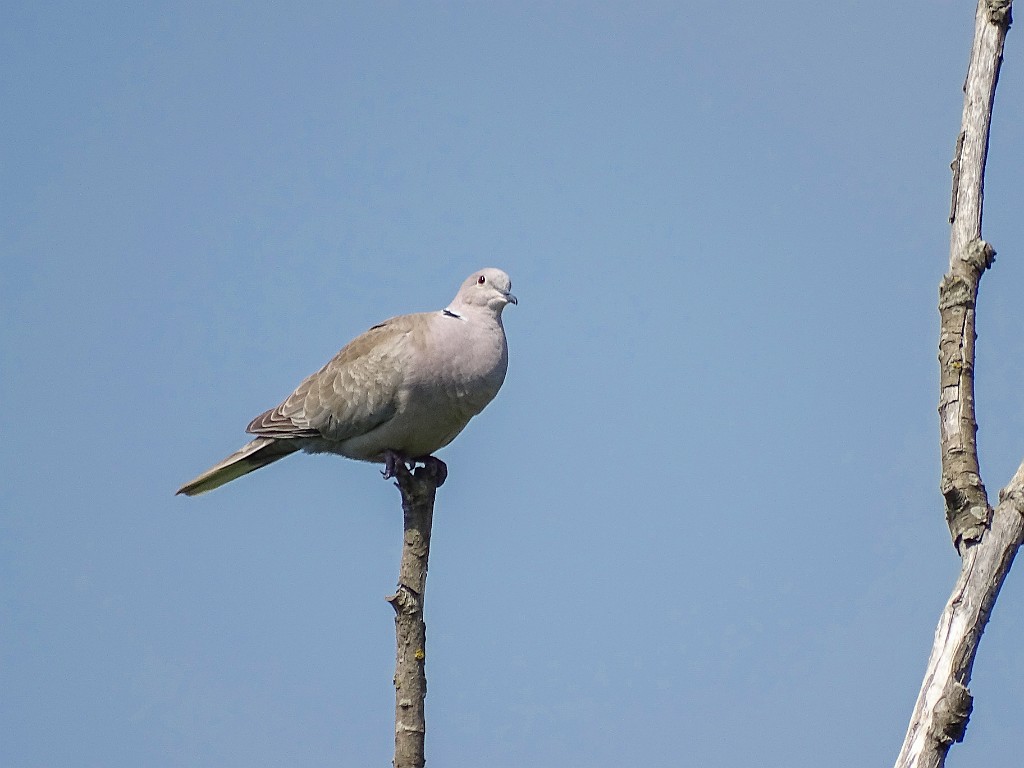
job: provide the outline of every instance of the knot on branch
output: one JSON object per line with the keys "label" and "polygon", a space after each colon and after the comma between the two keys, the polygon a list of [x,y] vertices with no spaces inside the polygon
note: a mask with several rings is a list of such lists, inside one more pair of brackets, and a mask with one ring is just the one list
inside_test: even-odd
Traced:
{"label": "knot on branch", "polygon": [[946,518],[955,547],[962,553],[964,545],[970,545],[980,541],[990,526],[993,510],[987,503],[983,486],[971,484],[965,487],[960,487],[950,484],[944,484],[943,493],[946,509]]}
{"label": "knot on branch", "polygon": [[977,284],[972,285],[965,279],[961,277],[947,274],[941,282],[939,290],[939,311],[955,307],[962,307],[973,308],[975,304]]}
{"label": "knot on branch", "polygon": [[939,290],[939,312],[954,307],[974,308],[981,274],[994,263],[996,252],[990,244],[979,238],[975,238],[966,245],[959,258],[960,263],[967,268],[967,274],[961,269],[955,269],[943,277]]}
{"label": "knot on branch", "polygon": [[949,745],[963,740],[973,705],[973,698],[968,689],[960,683],[955,681],[950,681],[936,705],[935,710],[935,718],[929,731],[931,737],[937,742],[943,745]]}
{"label": "knot on branch", "polygon": [[987,0],[987,11],[989,20],[996,25],[1008,30],[1012,22],[1012,0]]}
{"label": "knot on branch", "polygon": [[422,613],[421,597],[415,590],[401,583],[395,593],[385,599],[391,604],[397,615],[412,616]]}
{"label": "knot on branch", "polygon": [[988,243],[980,238],[975,238],[968,243],[962,258],[966,263],[976,269],[979,275],[994,263],[996,252],[994,248]]}

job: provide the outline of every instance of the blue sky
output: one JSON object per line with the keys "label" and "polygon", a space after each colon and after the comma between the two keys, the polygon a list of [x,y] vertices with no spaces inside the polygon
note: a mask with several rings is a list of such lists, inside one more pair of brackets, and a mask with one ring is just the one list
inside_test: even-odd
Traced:
{"label": "blue sky", "polygon": [[[520,305],[505,312],[511,370],[499,398],[442,454],[452,474],[438,496],[428,593],[428,760],[432,765],[863,766],[894,761],[919,684],[937,617],[958,571],[938,495],[936,294],[947,261],[949,172],[974,13],[967,3],[884,3],[546,3],[6,3],[0,14],[0,170],[2,502],[0,533],[0,764],[15,766],[387,766],[392,756],[393,589],[402,527],[398,492],[370,465],[328,457],[293,457],[197,499],[174,498],[176,487],[245,442],[244,427],[366,327],[394,314],[444,307],[468,272],[489,264],[509,271]],[[984,231],[1000,255],[982,284],[977,394],[982,468],[992,499],[1024,455],[1021,178],[1024,174],[1024,74],[1017,32],[1011,32],[997,98]],[[949,765],[1015,765],[1024,678],[1024,589],[1011,572],[974,670],[974,716]]]}

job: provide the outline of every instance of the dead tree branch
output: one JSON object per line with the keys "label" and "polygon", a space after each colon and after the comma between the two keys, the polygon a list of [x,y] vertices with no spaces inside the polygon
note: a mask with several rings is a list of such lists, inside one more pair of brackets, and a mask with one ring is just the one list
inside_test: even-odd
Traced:
{"label": "dead tree branch", "polygon": [[895,764],[897,768],[938,768],[943,765],[950,746],[963,739],[972,706],[972,698],[968,688],[977,649],[997,596],[1024,536],[1024,462],[1000,496],[1001,500],[994,511],[990,529],[979,544],[968,546],[964,555],[961,574],[940,618],[926,672],[901,752]]}
{"label": "dead tree branch", "polygon": [[1006,33],[1010,22],[1011,0],[980,0],[977,8],[974,40],[965,84],[962,122],[953,163],[953,193],[950,218],[951,230],[949,271],[940,286],[940,412],[942,468],[941,490],[945,498],[947,519],[957,549],[981,538],[992,514],[980,475],[977,451],[974,394],[975,312],[981,274],[991,265],[996,252],[981,239],[985,167],[987,158],[992,110]]}
{"label": "dead tree branch", "polygon": [[945,501],[947,522],[955,545],[962,558],[962,572],[939,621],[924,679],[895,768],[940,768],[952,743],[962,741],[972,707],[968,685],[981,636],[1001,587],[1024,537],[1024,462],[1001,494],[998,506],[992,510],[981,476],[977,451],[974,388],[977,296],[981,276],[993,262],[995,250],[981,238],[985,166],[987,157],[992,110],[1006,33],[1010,26],[1012,0],[979,0],[970,62],[964,88],[963,116],[952,167],[950,267],[940,286],[939,307],[941,326],[939,345],[940,379],[939,415],[942,468],[941,490]]}
{"label": "dead tree branch", "polygon": [[402,497],[404,532],[398,584],[395,594],[387,598],[395,610],[396,640],[396,669],[394,680],[396,695],[394,768],[422,768],[424,763],[426,677],[425,672],[426,629],[423,611],[434,501],[437,487],[444,480],[436,465],[444,466],[435,458],[436,464],[429,464],[412,472],[401,461],[396,466],[395,475]]}

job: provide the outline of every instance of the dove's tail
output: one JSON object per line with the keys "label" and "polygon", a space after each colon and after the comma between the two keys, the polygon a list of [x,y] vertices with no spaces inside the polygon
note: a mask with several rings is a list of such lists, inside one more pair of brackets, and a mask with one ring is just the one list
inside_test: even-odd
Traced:
{"label": "dove's tail", "polygon": [[235,479],[276,461],[296,451],[299,447],[289,440],[264,437],[258,437],[240,449],[183,486],[177,491],[176,495],[194,496],[214,489]]}

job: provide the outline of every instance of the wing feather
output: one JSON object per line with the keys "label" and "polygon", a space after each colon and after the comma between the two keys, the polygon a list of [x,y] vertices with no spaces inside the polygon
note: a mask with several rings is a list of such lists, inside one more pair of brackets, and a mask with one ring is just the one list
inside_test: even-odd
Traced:
{"label": "wing feather", "polygon": [[407,366],[410,339],[416,316],[401,316],[375,326],[345,346],[321,369],[303,381],[295,391],[279,405],[255,418],[246,430],[255,435],[282,438],[321,437],[334,440],[343,440],[366,433],[393,417],[398,408],[398,398]]}

